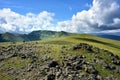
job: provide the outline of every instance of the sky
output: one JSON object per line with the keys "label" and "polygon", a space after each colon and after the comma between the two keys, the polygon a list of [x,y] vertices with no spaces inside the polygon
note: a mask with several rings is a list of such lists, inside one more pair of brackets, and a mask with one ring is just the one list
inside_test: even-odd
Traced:
{"label": "sky", "polygon": [[105,32],[109,33],[114,32],[120,32],[120,0],[19,0],[21,1],[15,0],[0,0],[0,33],[8,32],[19,33],[28,33],[35,30],[45,30],[60,31],[64,31],[76,33],[86,33],[101,32]]}

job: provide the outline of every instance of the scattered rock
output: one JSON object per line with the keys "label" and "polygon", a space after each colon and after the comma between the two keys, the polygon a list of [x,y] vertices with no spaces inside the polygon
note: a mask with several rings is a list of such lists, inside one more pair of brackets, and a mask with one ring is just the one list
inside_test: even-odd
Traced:
{"label": "scattered rock", "polygon": [[[116,55],[115,55],[107,50],[102,49],[89,45],[85,43],[81,43],[73,46],[68,50],[75,50],[79,51],[78,49],[85,51],[89,55],[95,55],[93,59],[88,60],[87,56],[83,54],[71,55],[66,53],[65,51],[67,51],[69,47],[65,46],[59,47],[61,51],[60,52],[62,56],[60,57],[62,62],[60,63],[52,58],[51,58],[49,54],[54,53],[48,49],[51,49],[51,46],[49,45],[44,46],[43,50],[44,49],[47,50],[42,53],[43,55],[38,56],[36,55],[37,51],[36,52],[37,48],[39,52],[39,48],[40,50],[42,46],[38,47],[33,44],[32,44],[25,42],[24,45],[21,45],[17,46],[14,44],[16,46],[10,45],[9,47],[5,47],[1,48],[0,46],[0,60],[2,64],[0,64],[0,70],[3,71],[1,70],[5,71],[6,74],[11,75],[18,75],[22,78],[20,79],[31,80],[116,80],[118,79],[110,76],[104,78],[99,74],[99,70],[97,70],[96,65],[97,64],[101,65],[102,66],[101,68],[105,67],[104,68],[111,71],[114,71],[114,73],[120,74],[120,57]],[[3,64],[2,61],[5,61],[10,59],[14,57],[20,57],[21,60],[30,60],[29,65],[28,63],[23,66],[24,65],[19,66],[19,65],[14,69],[15,68],[10,68],[4,69],[3,67],[7,64]],[[103,53],[108,54],[108,59],[112,60],[110,62],[110,63],[104,59],[105,58],[99,55],[103,54],[105,54]],[[46,49],[46,46],[49,47]],[[19,78],[15,78],[17,79],[19,80]],[[37,44],[37,42],[34,43]],[[26,46],[29,45],[31,46]],[[10,63],[12,63],[11,61]],[[12,65],[11,67],[13,67]],[[91,53],[93,54],[90,54]]]}
{"label": "scattered rock", "polygon": [[49,67],[55,67],[59,64],[58,63],[57,61],[53,61],[49,63],[48,66]]}
{"label": "scattered rock", "polygon": [[51,74],[47,75],[47,76],[46,80],[55,80],[55,75],[54,74]]}

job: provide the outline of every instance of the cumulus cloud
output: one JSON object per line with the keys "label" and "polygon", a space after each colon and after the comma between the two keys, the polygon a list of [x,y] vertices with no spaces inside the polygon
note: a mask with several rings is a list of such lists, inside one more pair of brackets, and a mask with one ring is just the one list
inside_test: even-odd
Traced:
{"label": "cumulus cloud", "polygon": [[120,7],[116,0],[93,0],[92,4],[91,4],[89,9],[88,10],[84,10],[80,12],[78,12],[72,16],[70,20],[61,21],[54,24],[54,20],[56,20],[53,18],[54,14],[46,11],[40,12],[39,14],[27,13],[26,15],[22,15],[12,11],[11,9],[7,8],[1,9],[0,12],[0,31],[3,32],[30,32],[34,30],[52,30],[63,31],[74,32],[85,33],[103,31],[109,31],[110,33],[110,30],[115,31],[115,30],[119,31],[120,27]]}
{"label": "cumulus cloud", "polygon": [[44,11],[38,14],[37,15],[32,13],[28,13],[25,15],[21,15],[12,11],[10,10],[12,9],[7,8],[3,8],[5,9],[0,10],[0,31],[3,32],[16,32],[20,33],[18,32],[25,33],[30,32],[34,30],[48,29],[54,25],[51,23],[53,20],[53,18],[54,14],[52,13],[50,13],[46,11]]}
{"label": "cumulus cloud", "polygon": [[64,21],[60,22],[58,22],[58,26],[61,26],[61,29],[64,30],[74,32],[82,32],[80,33],[84,32],[84,33],[96,31],[108,30],[115,29],[120,29],[120,17],[119,4],[117,4],[117,0],[93,0],[92,6],[91,6],[89,10],[84,10],[80,12],[76,13],[78,14],[73,15],[71,20]]}

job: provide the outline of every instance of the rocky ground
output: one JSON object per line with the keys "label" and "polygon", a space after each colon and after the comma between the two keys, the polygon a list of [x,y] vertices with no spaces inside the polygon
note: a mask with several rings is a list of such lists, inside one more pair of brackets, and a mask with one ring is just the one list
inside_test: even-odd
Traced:
{"label": "rocky ground", "polygon": [[8,46],[0,46],[0,79],[3,80],[120,80],[120,57],[109,51],[102,49],[83,43],[77,44],[78,45],[65,46],[61,46],[46,44],[40,44],[37,42],[25,42],[21,44],[15,44],[15,43]]}

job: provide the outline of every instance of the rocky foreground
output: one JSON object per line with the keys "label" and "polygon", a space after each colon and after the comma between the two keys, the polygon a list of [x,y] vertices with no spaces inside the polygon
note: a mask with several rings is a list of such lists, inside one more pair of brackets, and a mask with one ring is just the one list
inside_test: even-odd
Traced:
{"label": "rocky foreground", "polygon": [[[18,44],[12,44],[8,46],[0,46],[0,79],[7,80],[120,80],[120,57],[106,50],[102,49],[83,43],[77,44],[78,45],[66,46],[59,46],[45,44],[37,45],[39,43],[35,42],[33,43],[25,43],[17,45]],[[59,52],[55,52],[57,51],[52,47],[57,47],[59,48]],[[55,55],[53,54],[57,54],[59,53],[59,57]],[[77,53],[75,54],[73,56],[73,53]],[[59,59],[53,58],[55,57],[56,57]],[[51,55],[54,56],[54,57],[51,57]]]}

